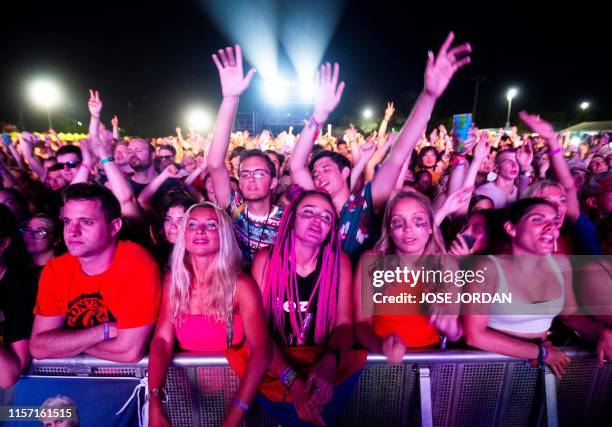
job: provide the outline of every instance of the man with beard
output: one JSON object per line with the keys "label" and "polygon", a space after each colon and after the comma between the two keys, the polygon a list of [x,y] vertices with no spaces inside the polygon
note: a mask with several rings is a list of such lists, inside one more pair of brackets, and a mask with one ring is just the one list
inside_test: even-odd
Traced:
{"label": "man with beard", "polygon": [[[129,159],[129,165],[134,172],[132,176],[129,178],[129,182],[134,192],[136,198],[142,191],[157,175],[154,165],[155,157],[155,153],[153,147],[145,139],[138,138],[131,140],[128,147]],[[158,206],[159,202],[164,194],[173,189],[180,188],[181,184],[179,180],[174,178],[170,178],[165,181],[155,193],[152,199],[153,206]]]}

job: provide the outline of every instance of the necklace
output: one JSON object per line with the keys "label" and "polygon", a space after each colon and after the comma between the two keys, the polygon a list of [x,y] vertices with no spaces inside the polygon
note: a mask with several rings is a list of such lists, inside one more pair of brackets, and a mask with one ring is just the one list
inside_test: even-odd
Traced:
{"label": "necklace", "polygon": [[[266,216],[265,224],[260,234],[257,242],[257,246],[254,252],[255,254],[259,250],[261,242],[266,231],[268,227],[268,223],[273,206],[268,213],[267,218]],[[251,227],[251,223],[248,210],[248,205],[245,208],[246,213],[247,227],[247,235],[249,251],[253,250],[252,249],[251,242],[251,235],[250,231]]]}

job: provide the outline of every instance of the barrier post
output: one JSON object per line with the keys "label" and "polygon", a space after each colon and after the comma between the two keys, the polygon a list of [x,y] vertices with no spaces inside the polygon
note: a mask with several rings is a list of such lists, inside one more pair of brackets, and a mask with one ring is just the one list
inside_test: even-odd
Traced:
{"label": "barrier post", "polygon": [[431,388],[431,375],[429,367],[418,367],[419,377],[419,391],[420,395],[421,417],[422,427],[433,427],[432,403]]}
{"label": "barrier post", "polygon": [[558,421],[557,404],[557,393],[556,380],[555,376],[549,368],[545,367],[543,371],[545,386],[545,399],[547,419],[547,423],[548,427],[558,427],[559,423]]}

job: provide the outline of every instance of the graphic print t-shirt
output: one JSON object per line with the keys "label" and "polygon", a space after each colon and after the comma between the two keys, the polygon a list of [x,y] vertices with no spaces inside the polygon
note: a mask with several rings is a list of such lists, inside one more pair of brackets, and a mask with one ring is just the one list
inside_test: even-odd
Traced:
{"label": "graphic print t-shirt", "polygon": [[270,213],[266,216],[257,216],[248,212],[248,208],[240,206],[245,202],[239,192],[233,191],[231,197],[230,204],[228,208],[228,212],[233,220],[235,234],[244,258],[250,263],[258,250],[270,247],[275,244],[278,228],[283,214],[283,210],[274,204]]}
{"label": "graphic print t-shirt", "polygon": [[49,261],[43,270],[39,284],[39,291],[34,313],[43,316],[64,316],[66,326],[73,329],[82,329],[108,322],[116,322],[119,329],[135,328],[155,322],[159,309],[161,294],[160,276],[158,268],[152,256],[143,247],[128,241],[119,241],[113,261],[108,270],[99,275],[89,276],[83,272],[77,257],[67,254]]}

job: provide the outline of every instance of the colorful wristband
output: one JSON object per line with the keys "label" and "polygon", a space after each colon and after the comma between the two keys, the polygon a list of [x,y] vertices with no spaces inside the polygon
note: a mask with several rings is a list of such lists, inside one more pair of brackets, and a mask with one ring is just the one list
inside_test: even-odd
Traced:
{"label": "colorful wristband", "polygon": [[104,341],[108,341],[110,338],[110,326],[108,322],[105,322],[103,325],[103,339]]}
{"label": "colorful wristband", "polygon": [[100,164],[104,165],[105,164],[111,162],[115,160],[113,156],[110,156],[100,160]]}
{"label": "colorful wristband", "polygon": [[248,411],[250,407],[251,406],[247,403],[237,398],[234,398],[233,400],[233,404],[238,407],[244,410],[244,411]]}
{"label": "colorful wristband", "polygon": [[556,148],[549,153],[550,156],[552,156],[562,152],[563,151],[561,147],[558,147]]}

